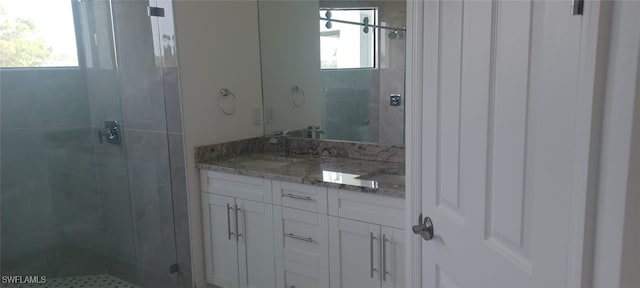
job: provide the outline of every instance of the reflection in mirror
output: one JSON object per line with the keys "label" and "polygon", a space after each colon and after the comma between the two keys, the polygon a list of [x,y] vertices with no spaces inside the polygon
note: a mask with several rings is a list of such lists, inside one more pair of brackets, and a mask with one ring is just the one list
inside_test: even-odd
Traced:
{"label": "reflection in mirror", "polygon": [[[365,20],[374,19],[374,24],[377,14],[377,9],[348,9],[340,10],[320,8],[320,25],[321,69],[373,68],[375,68],[375,30],[371,30],[368,26],[361,26],[358,21]],[[363,29],[367,30],[366,34]]]}
{"label": "reflection in mirror", "polygon": [[402,146],[404,142],[404,90],[406,1],[335,0],[307,1],[258,0],[259,6],[260,36],[265,124],[265,131],[267,135],[284,130],[298,132],[290,135],[337,140],[358,141]]}

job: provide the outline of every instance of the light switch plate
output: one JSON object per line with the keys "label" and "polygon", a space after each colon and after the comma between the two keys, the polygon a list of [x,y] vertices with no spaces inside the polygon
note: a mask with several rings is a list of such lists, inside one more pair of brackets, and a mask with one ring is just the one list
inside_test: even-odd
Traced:
{"label": "light switch plate", "polygon": [[266,107],[265,114],[266,112],[266,118],[265,122],[268,124],[273,124],[274,122],[274,108],[272,107]]}

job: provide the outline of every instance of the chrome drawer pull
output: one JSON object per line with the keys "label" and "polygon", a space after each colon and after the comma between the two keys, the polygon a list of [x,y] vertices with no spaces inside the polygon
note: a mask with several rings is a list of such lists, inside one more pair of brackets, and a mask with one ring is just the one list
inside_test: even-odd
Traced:
{"label": "chrome drawer pull", "polygon": [[370,236],[370,276],[373,280],[374,276],[374,272],[378,271],[374,268],[374,257],[373,252],[374,254],[373,241],[377,239],[371,231]]}
{"label": "chrome drawer pull", "polygon": [[386,275],[389,274],[391,274],[387,271],[386,262],[386,243],[390,241],[386,238],[386,234],[383,234],[382,246],[383,248],[382,255],[383,259],[382,263],[383,263],[382,271],[383,277],[383,281],[387,282],[386,281]]}
{"label": "chrome drawer pull", "polygon": [[239,227],[238,218],[238,212],[242,210],[240,207],[239,209],[237,204],[235,204],[235,221],[236,241],[239,241],[239,238],[243,236],[239,231],[238,225]]}
{"label": "chrome drawer pull", "polygon": [[289,193],[285,194],[282,194],[283,197],[287,197],[289,198],[301,200],[305,200],[310,201],[314,199],[309,196],[301,196]]}
{"label": "chrome drawer pull", "polygon": [[289,234],[284,234],[284,236],[294,239],[303,241],[308,242],[313,242],[313,239],[310,237],[306,237],[298,236],[292,233],[287,233]]}

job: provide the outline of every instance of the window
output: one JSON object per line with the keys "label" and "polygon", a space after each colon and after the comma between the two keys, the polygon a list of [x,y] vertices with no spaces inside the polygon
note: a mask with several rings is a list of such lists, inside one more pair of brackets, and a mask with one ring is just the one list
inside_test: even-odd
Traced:
{"label": "window", "polygon": [[78,66],[78,59],[77,46],[72,6],[71,0],[0,0],[0,68],[17,67],[61,67]]}
{"label": "window", "polygon": [[375,68],[375,46],[376,28],[363,24],[376,25],[377,15],[377,9],[346,9],[342,10],[324,9],[320,9],[320,21],[321,69],[374,68]]}

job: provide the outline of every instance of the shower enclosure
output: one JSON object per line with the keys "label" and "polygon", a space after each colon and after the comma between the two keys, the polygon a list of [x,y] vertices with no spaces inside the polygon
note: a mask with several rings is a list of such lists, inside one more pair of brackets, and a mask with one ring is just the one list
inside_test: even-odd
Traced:
{"label": "shower enclosure", "polygon": [[[0,0],[0,276],[46,276],[47,283],[60,284],[64,287],[83,282],[102,281],[98,287],[191,287],[191,283],[181,106],[171,1],[91,0]],[[4,282],[1,287],[13,287]]]}

